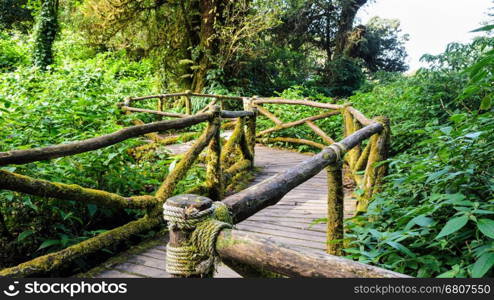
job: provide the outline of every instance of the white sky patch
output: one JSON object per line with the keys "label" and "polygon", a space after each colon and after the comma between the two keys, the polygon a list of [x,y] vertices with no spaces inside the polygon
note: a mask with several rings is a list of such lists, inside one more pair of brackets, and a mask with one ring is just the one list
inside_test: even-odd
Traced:
{"label": "white sky patch", "polygon": [[410,40],[406,45],[407,51],[409,55],[408,60],[411,72],[424,65],[418,61],[423,54],[438,54],[444,52],[448,43],[454,42],[467,42],[479,34],[469,33],[482,25],[480,23],[489,19],[487,15],[489,8],[494,6],[493,0],[377,0],[361,9],[357,17],[365,24],[371,17],[376,16],[389,19],[399,19],[401,23],[402,32],[410,34]]}

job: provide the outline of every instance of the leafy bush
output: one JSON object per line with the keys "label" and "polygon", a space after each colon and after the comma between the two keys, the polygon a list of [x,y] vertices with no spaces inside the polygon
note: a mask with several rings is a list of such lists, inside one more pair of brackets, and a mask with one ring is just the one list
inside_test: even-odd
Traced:
{"label": "leafy bush", "polygon": [[450,119],[451,125],[440,127],[439,130],[425,129],[432,137],[420,142],[417,146],[422,153],[416,154],[404,153],[391,160],[390,165],[391,170],[384,191],[374,198],[367,213],[348,222],[350,233],[346,236],[351,239],[347,251],[351,257],[367,263],[377,263],[393,270],[421,277],[478,277],[491,275],[494,264],[494,221],[491,217],[494,213],[494,140],[494,113],[488,113],[475,117],[465,113],[453,115]]}
{"label": "leafy bush", "polygon": [[4,32],[0,32],[0,73],[13,70],[17,67],[22,65],[26,65],[29,61],[28,57],[27,48],[24,41],[16,34],[10,35]]}
{"label": "leafy bush", "polygon": [[[480,39],[469,45],[453,44],[442,55],[425,57],[431,64],[430,68],[422,70],[412,77],[401,79],[394,83],[375,87],[372,92],[353,96],[351,102],[359,102],[363,111],[381,113],[390,117],[392,122],[394,157],[389,160],[390,173],[382,192],[375,196],[369,207],[368,212],[347,221],[348,237],[346,251],[349,257],[363,262],[377,264],[396,271],[420,277],[480,277],[493,275],[494,255],[494,159],[493,151],[494,117],[490,103],[492,88],[492,39]],[[479,106],[482,113],[478,113]]]}
{"label": "leafy bush", "polygon": [[[0,151],[35,148],[89,138],[113,132],[131,124],[134,115],[123,115],[115,104],[132,95],[152,94],[154,84],[151,63],[145,60],[138,62],[127,60],[124,52],[109,52],[90,55],[91,51],[84,50],[84,59],[79,59],[80,53],[74,53],[74,48],[84,49],[79,43],[56,44],[58,60],[49,73],[26,66],[19,66],[15,71],[3,73],[0,79],[0,142]],[[139,216],[141,212],[132,210],[120,211],[68,201],[42,198],[8,191],[0,191],[0,249],[2,266],[15,264],[32,257],[65,247],[127,222]],[[171,157],[163,148],[145,160],[136,160],[126,151],[144,142],[137,140],[129,140],[110,147],[73,156],[21,165],[14,165],[1,168],[37,178],[58,182],[78,184],[85,187],[105,190],[126,196],[152,193],[169,171],[169,166],[180,157]],[[203,170],[194,169],[180,187],[182,191],[196,185],[202,178]],[[67,36],[68,41],[76,40],[77,36]]]}

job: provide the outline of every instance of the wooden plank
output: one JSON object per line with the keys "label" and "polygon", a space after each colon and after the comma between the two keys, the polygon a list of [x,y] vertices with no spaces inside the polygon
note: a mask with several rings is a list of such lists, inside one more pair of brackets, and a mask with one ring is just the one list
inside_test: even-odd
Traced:
{"label": "wooden plank", "polygon": [[95,278],[142,278],[145,276],[140,276],[133,274],[128,273],[119,271],[117,270],[108,270],[101,273],[94,277]]}
{"label": "wooden plank", "polygon": [[127,262],[118,265],[114,268],[115,270],[127,272],[135,274],[139,276],[145,277],[158,278],[171,278],[170,274],[161,269],[150,267],[145,266]]}

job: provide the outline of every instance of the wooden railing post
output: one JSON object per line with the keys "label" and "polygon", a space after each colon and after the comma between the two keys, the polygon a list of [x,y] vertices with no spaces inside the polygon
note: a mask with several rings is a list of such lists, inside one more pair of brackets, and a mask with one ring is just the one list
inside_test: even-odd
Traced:
{"label": "wooden railing post", "polygon": [[[197,278],[212,277],[212,272],[207,274],[198,274],[195,265],[190,262],[190,258],[185,251],[190,245],[190,239],[195,227],[184,225],[189,215],[196,214],[210,209],[212,205],[211,199],[195,195],[187,194],[185,195],[180,195],[169,198],[165,203],[163,212],[165,220],[169,221],[169,241],[167,245],[166,269],[173,277],[180,278]],[[183,219],[178,218],[173,216],[174,210],[183,211],[184,213]]]}
{"label": "wooden railing post", "polygon": [[[354,118],[353,116],[348,109],[348,107],[344,107],[346,108],[343,108],[344,132],[344,136],[347,137],[353,134],[356,130],[360,129],[355,126],[357,122]],[[347,156],[348,156],[347,160],[349,165],[351,169],[353,169],[355,164],[356,164],[356,160],[358,160],[359,150],[359,146],[356,146],[356,147],[348,152]]]}
{"label": "wooden railing post", "polygon": [[189,89],[187,92],[186,90],[185,102],[186,114],[191,115],[192,113],[191,95],[192,92]]}
{"label": "wooden railing post", "polygon": [[244,110],[254,112],[254,116],[248,117],[246,119],[245,137],[248,145],[250,149],[250,153],[252,154],[251,167],[254,167],[255,148],[256,140],[256,127],[257,113],[258,113],[257,109],[254,105],[254,101],[256,97],[252,98],[244,98],[243,101]]}
{"label": "wooden railing post", "polygon": [[209,191],[209,197],[215,201],[220,201],[223,197],[224,189],[223,176],[223,172],[221,164],[221,142],[220,138],[221,118],[221,110],[219,106],[212,106],[211,111],[213,114],[213,118],[210,122],[218,128],[209,144],[207,156],[206,186]]}
{"label": "wooden railing post", "polygon": [[342,176],[342,161],[337,161],[327,167],[327,175],[328,193],[327,197],[328,201],[327,222],[327,251],[329,254],[341,256],[342,255],[343,241],[343,229],[344,207],[343,174]]}
{"label": "wooden railing post", "polygon": [[383,125],[384,129],[379,133],[372,136],[369,142],[370,146],[363,182],[363,186],[364,194],[359,199],[357,207],[357,212],[363,212],[367,211],[368,204],[374,193],[378,191],[386,174],[387,166],[383,164],[376,166],[376,164],[387,159],[390,140],[390,120],[386,117],[381,116],[374,118],[374,121]]}

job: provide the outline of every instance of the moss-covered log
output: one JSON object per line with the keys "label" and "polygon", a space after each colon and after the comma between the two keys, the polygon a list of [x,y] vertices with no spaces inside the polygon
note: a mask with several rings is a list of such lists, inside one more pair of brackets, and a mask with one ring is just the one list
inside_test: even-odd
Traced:
{"label": "moss-covered log", "polygon": [[37,179],[22,175],[2,170],[0,170],[0,189],[4,189],[33,195],[43,197],[51,197],[64,200],[69,200],[87,203],[91,203],[107,207],[118,208],[149,208],[158,205],[158,200],[152,196],[141,196],[125,197],[112,193],[100,190],[86,188],[73,184],[56,183],[44,180]]}
{"label": "moss-covered log", "polygon": [[343,240],[344,200],[343,181],[342,166],[341,162],[337,162],[327,167],[327,182],[328,186],[327,203],[327,252],[330,254],[339,256],[343,255]]}
{"label": "moss-covered log", "polygon": [[279,142],[284,142],[291,143],[302,144],[310,146],[321,149],[321,150],[325,148],[326,146],[322,144],[312,141],[304,139],[293,138],[283,137],[276,137],[272,138],[263,138],[256,140],[259,142],[263,144],[267,144]]}
{"label": "moss-covered log", "polygon": [[[233,214],[233,220],[237,223],[249,217],[264,208],[268,206],[276,204],[281,198],[291,190],[312,177],[319,173],[322,169],[336,161],[338,156],[332,148],[328,147],[318,154],[307,160],[258,184],[226,198],[222,201],[229,206]],[[374,134],[383,130],[383,125],[379,123],[375,123],[358,131],[342,140],[340,144],[345,149],[349,150]],[[343,155],[344,151],[340,154]]]}
{"label": "moss-covered log", "polygon": [[156,193],[156,197],[162,202],[163,202],[172,195],[175,188],[179,181],[185,176],[187,172],[195,161],[204,148],[209,144],[211,140],[220,128],[216,123],[210,123],[202,135],[198,138],[193,147],[188,150],[184,155],[180,161],[175,167],[173,171],[167,176],[162,184]]}
{"label": "moss-covered log", "polygon": [[222,260],[232,260],[244,264],[250,265],[258,269],[270,271],[290,277],[311,277],[334,278],[407,278],[409,276],[380,268],[360,263],[340,257],[327,254],[304,250],[287,244],[280,243],[256,234],[235,230],[223,229],[219,235],[216,242],[216,250]]}
{"label": "moss-covered log", "polygon": [[203,113],[209,110],[215,105],[217,104],[218,99],[213,99],[211,102],[198,112],[199,113]]}
{"label": "moss-covered log", "polygon": [[241,263],[235,260],[233,260],[224,258],[220,261],[244,278],[287,278],[279,274],[258,268],[251,265]]}
{"label": "moss-covered log", "polygon": [[251,166],[251,161],[246,159],[237,162],[223,172],[223,181],[227,184],[229,184],[234,176],[240,172],[244,171],[250,168]]}
{"label": "moss-covered log", "polygon": [[182,129],[211,119],[212,114],[206,112],[205,114],[197,115],[186,118],[175,120],[160,121],[126,128],[113,133],[85,140],[41,148],[25,150],[16,150],[5,152],[0,152],[0,165],[13,164],[21,164],[71,155],[90,151],[110,146],[128,139],[140,136],[149,133],[173,129]]}
{"label": "moss-covered log", "polygon": [[250,111],[228,111],[224,110],[222,111],[221,112],[221,117],[227,119],[238,118],[242,117],[246,117],[250,116],[251,117],[255,115],[255,113]]}
{"label": "moss-covered log", "polygon": [[120,227],[111,230],[60,251],[39,257],[14,267],[4,269],[0,271],[0,277],[26,277],[49,272],[55,270],[76,259],[85,255],[90,254],[119,242],[127,239],[136,234],[148,231],[161,223],[161,218],[152,218],[144,217],[140,219],[129,223]]}
{"label": "moss-covered log", "polygon": [[363,182],[363,186],[364,194],[358,199],[357,212],[363,212],[367,211],[368,204],[374,193],[378,191],[381,185],[387,170],[386,164],[375,165],[387,159],[389,144],[390,134],[389,119],[385,117],[376,117],[374,120],[382,125],[384,129],[382,132],[373,136],[370,141],[371,145],[367,165],[365,171]]}
{"label": "moss-covered log", "polygon": [[370,141],[369,142],[361,154],[358,158],[357,162],[354,167],[353,170],[354,172],[358,172],[363,170],[367,163],[367,162],[372,145]]}
{"label": "moss-covered log", "polygon": [[221,163],[224,168],[230,166],[237,160],[236,153],[237,155],[236,149],[239,145],[241,141],[244,134],[244,126],[245,122],[244,118],[238,118],[234,129],[230,137],[223,147],[221,151]]}
{"label": "moss-covered log", "polygon": [[200,135],[200,133],[192,132],[189,132],[181,134],[161,138],[156,141],[151,142],[134,148],[128,150],[127,152],[137,160],[141,159],[147,156],[163,146],[179,143],[187,142],[196,138]]}
{"label": "moss-covered log", "polygon": [[214,106],[212,111],[214,115],[213,120],[209,122],[215,125],[214,126],[218,128],[215,133],[209,144],[207,156],[206,179],[205,186],[209,189],[208,195],[213,201],[217,201],[223,199],[223,193],[224,189],[223,184],[223,178],[221,162],[221,145],[220,128],[221,124],[220,107],[218,106]]}
{"label": "moss-covered log", "polygon": [[128,97],[129,103],[136,101],[139,101],[144,100],[158,98],[170,98],[183,96],[187,95],[187,92],[180,92],[182,93],[177,93],[163,94],[153,95],[138,97]]}

